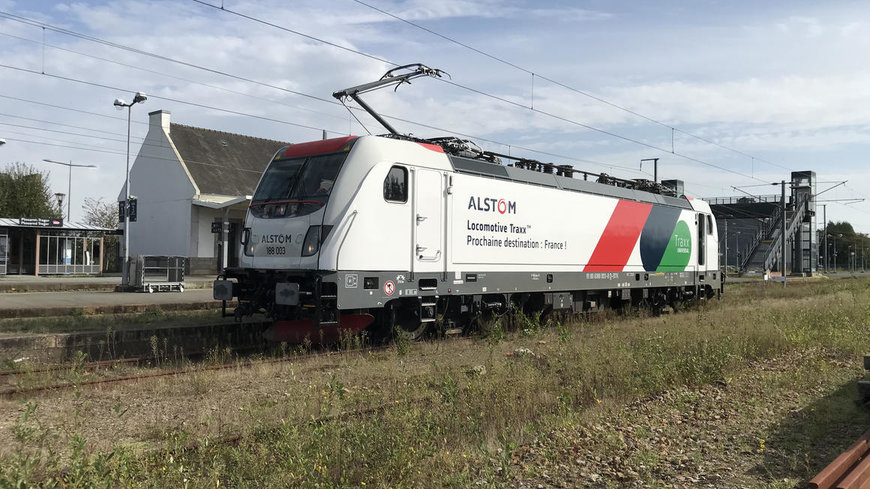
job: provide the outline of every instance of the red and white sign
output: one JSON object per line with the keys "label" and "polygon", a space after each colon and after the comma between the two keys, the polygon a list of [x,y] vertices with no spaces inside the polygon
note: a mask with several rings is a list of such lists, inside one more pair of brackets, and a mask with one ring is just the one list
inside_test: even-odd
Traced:
{"label": "red and white sign", "polygon": [[393,295],[396,289],[395,284],[392,280],[386,281],[383,287],[384,293],[388,296],[389,296]]}

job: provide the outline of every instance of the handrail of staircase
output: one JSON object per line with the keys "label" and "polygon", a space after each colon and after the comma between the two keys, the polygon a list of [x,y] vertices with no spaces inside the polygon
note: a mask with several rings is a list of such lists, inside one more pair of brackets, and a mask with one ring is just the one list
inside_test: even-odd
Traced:
{"label": "handrail of staircase", "polygon": [[[772,241],[764,260],[764,265],[766,269],[772,265],[772,257],[780,253],[781,241],[784,237],[781,232],[777,233],[781,228],[781,219],[782,213],[778,213],[778,218],[775,220],[777,225],[771,228],[771,235]],[[807,205],[810,197],[806,196],[796,203],[790,219],[787,223],[786,230],[786,235],[793,234],[797,223],[801,222],[808,206]]]}

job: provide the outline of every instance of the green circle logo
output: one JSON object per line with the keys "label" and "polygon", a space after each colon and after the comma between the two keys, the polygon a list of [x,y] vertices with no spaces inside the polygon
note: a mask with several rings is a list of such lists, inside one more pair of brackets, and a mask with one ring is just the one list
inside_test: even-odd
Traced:
{"label": "green circle logo", "polygon": [[691,257],[692,251],[692,245],[691,232],[689,226],[683,221],[678,221],[657,269],[657,271],[684,271]]}

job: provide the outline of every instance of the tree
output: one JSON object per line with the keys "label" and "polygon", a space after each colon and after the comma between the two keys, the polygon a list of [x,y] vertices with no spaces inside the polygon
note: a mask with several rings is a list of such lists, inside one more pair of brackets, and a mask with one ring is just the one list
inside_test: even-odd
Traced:
{"label": "tree", "polygon": [[[84,199],[83,208],[85,212],[84,221],[88,225],[112,229],[117,228],[118,220],[118,208],[116,203],[112,202],[106,202],[102,198],[94,199],[89,197]],[[103,246],[105,271],[110,272],[118,272],[119,240],[118,235],[110,235],[104,237],[104,248]]]}
{"label": "tree", "polygon": [[62,212],[53,197],[47,181],[48,174],[36,170],[25,163],[17,162],[7,166],[0,174],[0,217],[11,218],[29,217],[40,218],[62,218]]}
{"label": "tree", "polygon": [[[866,258],[865,253],[870,252],[870,237],[863,233],[859,233],[855,232],[853,226],[847,221],[836,222],[830,221],[827,227],[827,232],[829,236],[829,256],[833,267],[839,268],[847,270],[853,268],[859,270],[863,269],[863,265]],[[820,245],[824,242],[820,241]]]}

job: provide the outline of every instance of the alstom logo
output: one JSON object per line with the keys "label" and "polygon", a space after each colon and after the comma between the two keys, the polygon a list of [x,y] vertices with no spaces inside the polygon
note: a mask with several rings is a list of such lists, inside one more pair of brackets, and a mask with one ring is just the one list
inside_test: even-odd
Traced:
{"label": "alstom logo", "polygon": [[516,202],[503,199],[485,198],[471,196],[468,205],[469,210],[475,210],[483,212],[497,212],[501,214],[516,214]]}

